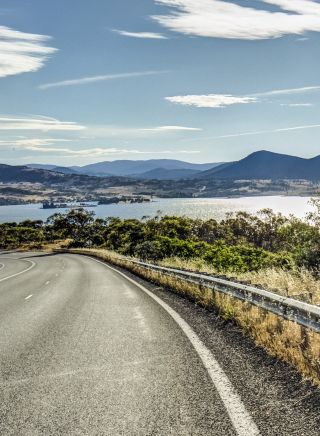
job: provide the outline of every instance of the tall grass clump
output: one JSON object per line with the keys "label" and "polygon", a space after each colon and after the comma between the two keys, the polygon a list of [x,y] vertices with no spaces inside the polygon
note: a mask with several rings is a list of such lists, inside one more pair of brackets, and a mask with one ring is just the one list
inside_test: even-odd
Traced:
{"label": "tall grass clump", "polygon": [[[295,271],[278,268],[268,268],[256,271],[224,273],[224,277],[249,284],[258,286],[280,295],[292,298],[312,304],[316,305],[320,305],[320,280],[310,271],[304,268]],[[157,263],[161,266],[214,275],[217,276],[220,272],[202,259],[195,259],[185,260],[175,257],[166,259]]]}

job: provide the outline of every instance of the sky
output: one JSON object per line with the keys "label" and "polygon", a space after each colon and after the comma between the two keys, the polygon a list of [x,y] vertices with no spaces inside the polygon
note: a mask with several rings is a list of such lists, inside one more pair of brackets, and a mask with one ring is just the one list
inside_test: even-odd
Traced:
{"label": "sky", "polygon": [[0,9],[0,162],[14,165],[30,163],[51,163],[59,165],[82,165],[105,160],[128,159],[177,159],[195,162],[217,162],[238,160],[257,150],[266,150],[312,158],[320,152],[320,0],[92,0],[45,1],[41,0],[1,0]]}

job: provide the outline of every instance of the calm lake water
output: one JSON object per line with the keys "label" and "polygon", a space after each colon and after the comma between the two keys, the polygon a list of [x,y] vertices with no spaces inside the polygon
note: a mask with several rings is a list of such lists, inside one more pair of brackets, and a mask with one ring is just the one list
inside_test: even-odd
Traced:
{"label": "calm lake water", "polygon": [[[154,217],[160,209],[162,214],[185,215],[194,218],[210,219],[208,218],[222,219],[227,212],[233,212],[241,210],[250,212],[254,212],[266,208],[270,208],[277,212],[287,215],[291,214],[303,218],[308,211],[313,210],[309,203],[310,197],[261,196],[261,197],[224,198],[196,199],[158,199],[151,203],[137,204],[102,205],[89,209],[94,211],[97,217],[103,217],[115,216],[123,218],[141,218],[144,216]],[[40,219],[45,220],[51,215],[56,212],[65,212],[65,209],[49,210],[42,210],[40,204],[31,204],[33,205],[0,206],[0,222],[19,222],[26,219]]]}

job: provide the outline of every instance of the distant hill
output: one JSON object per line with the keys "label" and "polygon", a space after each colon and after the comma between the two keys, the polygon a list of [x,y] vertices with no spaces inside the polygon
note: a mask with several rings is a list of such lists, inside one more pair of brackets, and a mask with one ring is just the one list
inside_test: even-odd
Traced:
{"label": "distant hill", "polygon": [[[84,174],[92,176],[104,177],[121,176],[141,176],[146,173],[146,179],[154,178],[150,172],[157,170],[155,174],[155,179],[168,179],[170,174],[164,174],[164,178],[161,176],[160,169],[165,171],[174,170],[181,170],[181,174],[182,178],[190,176],[200,171],[205,171],[211,169],[220,165],[222,163],[210,163],[200,164],[168,159],[155,159],[151,160],[125,160],[107,161],[81,166],[63,167],[55,165],[37,164],[28,164],[27,167],[38,169],[43,169],[60,172],[67,174]],[[177,179],[174,172],[172,174],[173,179]],[[182,171],[184,170],[190,170],[189,173]]]}
{"label": "distant hill", "polygon": [[73,168],[61,166],[52,165],[48,164],[28,164],[26,165],[28,168],[37,169],[41,169],[51,171],[58,172],[66,174],[80,174],[81,172]]}
{"label": "distant hill", "polygon": [[60,171],[56,171],[37,168],[30,168],[26,166],[13,166],[0,164],[0,183],[15,183],[19,182],[32,183],[38,183],[46,185],[57,185],[61,184],[64,185],[88,187],[93,186],[97,187],[100,184],[106,185],[111,184],[122,184],[124,185],[133,183],[132,179],[128,179],[123,177],[111,177],[99,178],[82,174],[67,174]]}
{"label": "distant hill", "polygon": [[320,180],[320,155],[314,158],[308,159],[265,151],[258,151],[239,161],[203,172],[196,178],[207,179],[231,179],[235,180],[246,179],[269,179],[273,180],[282,179],[303,179],[313,181]]}
{"label": "distant hill", "polygon": [[195,176],[202,172],[198,170],[192,169],[171,169],[157,168],[131,177],[138,178],[144,180],[178,180],[187,179],[191,177],[197,177]]}
{"label": "distant hill", "polygon": [[140,185],[145,191],[146,187],[139,181],[131,178],[119,177],[99,177],[80,174],[67,174],[39,168],[30,168],[26,166],[13,166],[0,164],[0,205],[19,204],[29,203],[35,201],[40,202],[52,198],[63,202],[76,201],[98,201],[105,196],[126,194],[140,190]]}
{"label": "distant hill", "polygon": [[36,169],[40,169],[51,170],[56,167],[56,165],[50,164],[40,164],[32,163],[30,164],[24,165],[30,168]]}
{"label": "distant hill", "polygon": [[80,172],[72,168],[67,167],[63,167],[57,166],[51,169],[51,171],[58,172],[65,174],[81,174]]}
{"label": "distant hill", "polygon": [[204,171],[213,168],[220,163],[197,164],[177,160],[165,159],[154,159],[152,160],[121,160],[101,162],[80,167],[71,167],[74,169],[82,173],[91,175],[106,176],[114,175],[119,176],[136,176],[151,171],[160,169],[169,170],[187,170]]}
{"label": "distant hill", "polygon": [[202,178],[206,178],[208,174],[209,176],[209,177],[227,167],[235,163],[236,162],[229,162],[225,163],[222,163],[208,170],[199,172],[198,170],[191,178],[197,179]]}
{"label": "distant hill", "polygon": [[43,169],[37,168],[30,168],[26,166],[12,166],[8,165],[0,164],[0,182],[5,183],[23,182],[36,183],[53,182],[51,183],[62,181],[65,177],[65,175],[61,173],[56,173],[50,170]]}

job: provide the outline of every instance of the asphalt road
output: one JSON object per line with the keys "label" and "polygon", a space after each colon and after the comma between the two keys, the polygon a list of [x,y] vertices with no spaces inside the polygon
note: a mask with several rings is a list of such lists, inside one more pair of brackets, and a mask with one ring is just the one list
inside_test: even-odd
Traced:
{"label": "asphalt road", "polygon": [[21,254],[3,253],[0,257],[0,435],[28,436],[49,435],[131,435],[135,436],[178,435],[250,436],[263,435],[319,435],[320,392],[301,380],[287,365],[279,364],[254,347],[234,326],[222,325],[216,315],[196,307],[190,302],[151,286],[131,276],[131,281],[105,265],[87,257],[72,255]]}

